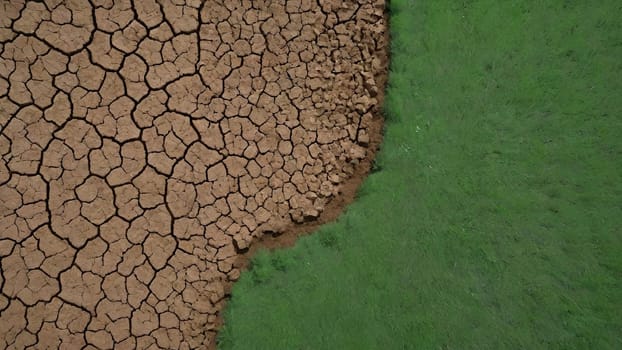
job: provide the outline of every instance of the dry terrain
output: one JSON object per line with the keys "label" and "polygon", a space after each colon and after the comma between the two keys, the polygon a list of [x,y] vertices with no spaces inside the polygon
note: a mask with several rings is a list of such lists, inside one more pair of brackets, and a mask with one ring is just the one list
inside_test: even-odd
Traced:
{"label": "dry terrain", "polygon": [[240,257],[255,239],[268,232],[277,234],[295,225],[316,220],[369,160],[380,137],[379,103],[385,78],[387,41],[383,0],[334,1],[324,0],[259,1],[107,0],[0,1],[0,349],[193,349],[213,347],[219,316],[231,283],[240,277]]}

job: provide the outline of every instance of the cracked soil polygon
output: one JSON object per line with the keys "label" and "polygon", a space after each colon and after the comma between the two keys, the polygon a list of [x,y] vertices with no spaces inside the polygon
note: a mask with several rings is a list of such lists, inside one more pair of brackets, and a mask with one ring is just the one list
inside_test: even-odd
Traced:
{"label": "cracked soil polygon", "polygon": [[207,0],[52,0],[40,1],[0,0],[0,349],[127,349],[193,349],[214,347],[221,312],[232,284],[239,276],[247,252],[266,236],[301,229],[338,211],[368,168],[380,138],[380,107],[386,74],[387,42],[384,0]]}

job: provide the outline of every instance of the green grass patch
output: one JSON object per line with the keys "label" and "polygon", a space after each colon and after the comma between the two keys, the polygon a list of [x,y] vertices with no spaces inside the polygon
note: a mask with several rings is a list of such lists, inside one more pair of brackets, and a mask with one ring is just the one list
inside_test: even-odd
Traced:
{"label": "green grass patch", "polygon": [[385,109],[387,117],[385,140],[377,160],[378,170],[368,177],[356,201],[339,220],[300,240],[294,248],[256,256],[252,267],[235,286],[219,341],[221,349],[622,349],[622,4],[618,1],[433,1],[391,0],[392,63]]}

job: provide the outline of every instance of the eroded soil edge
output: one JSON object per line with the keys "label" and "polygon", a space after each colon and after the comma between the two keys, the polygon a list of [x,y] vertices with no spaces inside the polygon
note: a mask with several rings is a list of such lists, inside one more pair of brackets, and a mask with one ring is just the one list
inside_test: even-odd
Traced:
{"label": "eroded soil edge", "polygon": [[314,1],[88,1],[84,0],[31,2],[0,0],[0,326],[0,348],[192,349],[213,347],[221,311],[229,290],[254,247],[290,244],[299,234],[336,217],[345,204],[352,200],[381,139],[380,105],[386,77],[387,39],[383,0]]}

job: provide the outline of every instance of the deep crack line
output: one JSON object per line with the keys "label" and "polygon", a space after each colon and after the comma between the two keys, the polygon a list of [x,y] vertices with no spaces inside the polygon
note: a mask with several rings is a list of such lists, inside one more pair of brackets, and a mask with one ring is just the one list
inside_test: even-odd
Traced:
{"label": "deep crack line", "polygon": [[0,0],[0,325],[0,348],[133,348],[192,349],[213,347],[221,310],[253,244],[270,234],[308,230],[310,226],[334,218],[353,193],[367,170],[381,136],[380,106],[386,73],[387,39],[383,0],[215,1],[187,1],[183,5],[169,0],[126,1],[87,0],[32,2]]}

